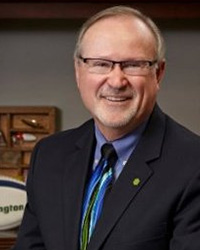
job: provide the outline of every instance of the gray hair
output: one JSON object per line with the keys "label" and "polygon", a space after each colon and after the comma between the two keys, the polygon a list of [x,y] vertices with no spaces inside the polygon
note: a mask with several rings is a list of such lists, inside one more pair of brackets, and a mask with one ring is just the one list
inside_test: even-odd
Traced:
{"label": "gray hair", "polygon": [[88,29],[94,24],[100,20],[103,19],[114,16],[130,16],[135,17],[139,19],[149,28],[156,40],[157,59],[159,61],[164,60],[165,54],[165,44],[164,39],[158,27],[153,21],[152,19],[142,13],[138,10],[137,9],[125,6],[114,6],[101,11],[96,14],[87,20],[82,26],[80,30],[79,34],[75,48],[74,54],[74,58],[76,58],[80,56],[81,50],[81,44],[84,36]]}

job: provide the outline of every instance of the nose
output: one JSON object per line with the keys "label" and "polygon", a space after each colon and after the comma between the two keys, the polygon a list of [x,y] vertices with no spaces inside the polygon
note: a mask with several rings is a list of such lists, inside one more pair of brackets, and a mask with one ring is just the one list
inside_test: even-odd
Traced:
{"label": "nose", "polygon": [[128,84],[128,80],[127,80],[126,76],[122,70],[119,64],[115,64],[112,69],[108,76],[108,84],[113,88],[119,89],[123,88]]}

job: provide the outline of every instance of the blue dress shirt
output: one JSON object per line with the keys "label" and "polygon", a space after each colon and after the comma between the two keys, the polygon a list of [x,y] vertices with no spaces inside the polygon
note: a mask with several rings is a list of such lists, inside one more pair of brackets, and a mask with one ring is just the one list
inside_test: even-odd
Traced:
{"label": "blue dress shirt", "polygon": [[[110,141],[114,147],[117,153],[118,157],[117,163],[116,163],[114,171],[115,181],[119,176],[130,156],[136,147],[143,132],[147,123],[148,122],[145,122],[136,129],[130,133],[119,139],[112,141]],[[96,125],[95,126],[95,132],[96,140],[97,142],[94,156],[94,160],[93,169],[95,169],[95,168],[98,163],[100,159],[101,155],[100,149],[104,143],[109,143],[100,131]]]}

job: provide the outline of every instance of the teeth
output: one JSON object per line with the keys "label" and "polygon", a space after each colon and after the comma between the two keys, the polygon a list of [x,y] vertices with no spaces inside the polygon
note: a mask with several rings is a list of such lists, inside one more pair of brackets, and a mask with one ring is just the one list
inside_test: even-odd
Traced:
{"label": "teeth", "polygon": [[111,97],[106,97],[106,99],[110,101],[117,102],[125,101],[127,99],[124,97],[115,97],[109,96]]}

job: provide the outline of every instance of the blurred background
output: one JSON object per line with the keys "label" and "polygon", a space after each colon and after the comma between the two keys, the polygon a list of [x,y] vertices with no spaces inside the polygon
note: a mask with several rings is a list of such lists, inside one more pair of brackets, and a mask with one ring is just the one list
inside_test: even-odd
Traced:
{"label": "blurred background", "polygon": [[[65,3],[63,2],[54,4],[53,1],[42,1],[45,3],[33,3],[34,1],[19,4],[14,1],[8,1],[5,3],[0,3],[0,106],[35,106],[39,105],[52,106],[56,106],[59,111],[57,122],[58,130],[64,130],[76,126],[83,122],[90,117],[88,113],[83,106],[78,93],[74,76],[73,59],[73,52],[76,39],[77,33],[83,21],[90,15],[102,8],[107,7],[107,4],[96,3],[92,4]],[[132,0],[131,5],[139,8],[151,17],[158,25],[162,31],[167,44],[167,67],[165,77],[159,94],[158,101],[162,109],[179,122],[196,133],[200,134],[200,14],[200,5],[197,3],[190,4],[185,1],[177,4],[170,1],[164,3],[160,2],[152,1],[147,2],[143,1],[137,2],[134,5]]]}

